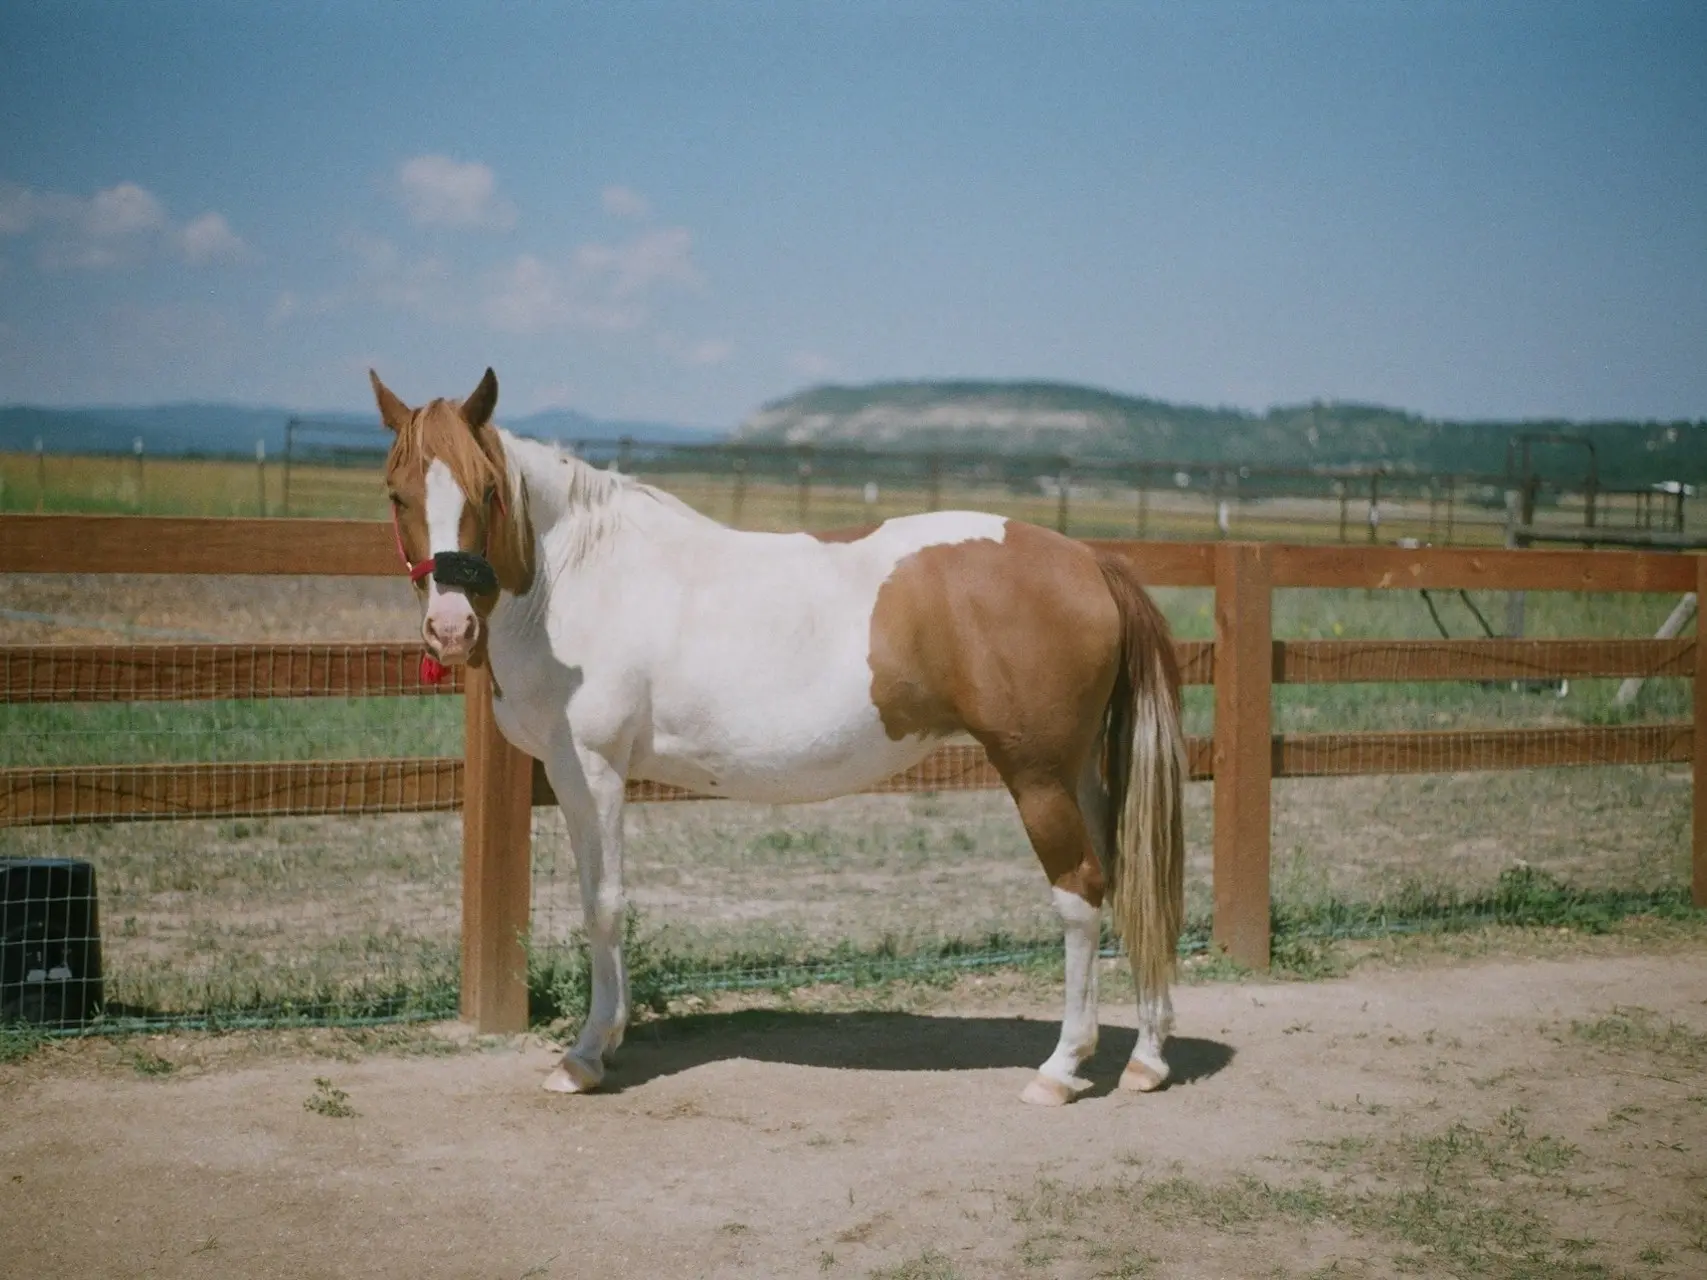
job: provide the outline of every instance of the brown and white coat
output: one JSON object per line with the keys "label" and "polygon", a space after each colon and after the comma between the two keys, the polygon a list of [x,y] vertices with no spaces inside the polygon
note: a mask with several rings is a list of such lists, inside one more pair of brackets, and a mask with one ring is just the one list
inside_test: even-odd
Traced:
{"label": "brown and white coat", "polygon": [[1142,1091],[1165,1081],[1171,968],[1181,922],[1183,861],[1179,680],[1166,623],[1124,562],[1035,526],[971,511],[905,516],[849,539],[733,531],[662,492],[493,426],[497,384],[490,370],[467,402],[436,400],[413,411],[373,378],[382,418],[397,434],[386,472],[406,561],[457,553],[489,562],[498,590],[475,591],[422,576],[424,643],[439,661],[490,663],[498,727],[512,743],[542,761],[565,814],[581,877],[595,985],[589,1020],[546,1084],[567,1093],[596,1088],[629,1020],[622,952],[622,811],[627,778],[666,782],[710,796],[770,803],[806,802],[859,791],[919,762],[945,736],[966,734],[982,744],[1014,797],[1064,923],[1067,1003],[1059,1045],[1024,1094],[1030,1102],[1063,1103],[1090,1086],[1078,1073],[1097,1043],[1096,962],[1100,908],[1109,897],[1138,982],[1140,1036],[1121,1084]]}

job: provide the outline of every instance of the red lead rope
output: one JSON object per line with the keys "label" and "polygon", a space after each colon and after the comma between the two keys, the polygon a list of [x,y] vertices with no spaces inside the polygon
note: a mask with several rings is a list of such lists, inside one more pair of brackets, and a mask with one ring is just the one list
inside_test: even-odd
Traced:
{"label": "red lead rope", "polygon": [[[418,564],[411,564],[404,546],[396,508],[393,504],[392,511],[394,534],[397,550],[412,583],[417,583],[432,573],[435,567],[435,559],[430,556]],[[444,679],[446,672],[445,666],[430,654],[422,653],[417,676],[422,684],[437,685]]]}
{"label": "red lead rope", "polygon": [[[403,542],[397,508],[392,505],[392,518],[396,548],[412,583],[418,583],[435,570],[435,558],[430,556],[418,563],[410,562]],[[442,682],[446,673],[445,666],[429,654],[423,652],[418,673],[420,682],[429,685],[436,685]],[[495,498],[499,513],[504,514],[502,498]],[[488,548],[490,531],[488,526],[487,535]]]}

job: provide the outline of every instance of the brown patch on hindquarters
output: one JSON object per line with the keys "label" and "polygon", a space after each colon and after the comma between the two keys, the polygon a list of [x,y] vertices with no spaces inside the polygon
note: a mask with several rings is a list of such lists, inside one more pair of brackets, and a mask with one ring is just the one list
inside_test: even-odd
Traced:
{"label": "brown patch on hindquarters", "polygon": [[1022,819],[1051,883],[1100,905],[1105,879],[1078,805],[1077,785],[1100,740],[1102,723],[1122,658],[1122,619],[1094,553],[1082,544],[1038,527],[1009,520],[1003,541],[976,539],[923,548],[901,560],[879,591],[870,626],[871,696],[891,739],[968,732],[982,744],[1016,800]]}

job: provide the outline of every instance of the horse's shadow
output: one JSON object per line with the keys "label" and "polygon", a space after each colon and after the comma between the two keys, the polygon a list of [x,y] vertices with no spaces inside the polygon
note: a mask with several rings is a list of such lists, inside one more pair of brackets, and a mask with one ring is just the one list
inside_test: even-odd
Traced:
{"label": "horse's shadow", "polygon": [[[603,1090],[614,1093],[718,1061],[742,1059],[836,1070],[936,1072],[1039,1066],[1052,1052],[1060,1030],[1057,1022],[1013,1017],[953,1017],[895,1012],[813,1013],[765,1010],[673,1017],[634,1027],[612,1061]],[[1194,1084],[1218,1073],[1232,1061],[1236,1050],[1220,1041],[1176,1036],[1166,1044],[1165,1054],[1172,1071],[1170,1086]],[[1096,1055],[1083,1070],[1097,1082],[1093,1095],[1110,1092],[1136,1040],[1131,1028],[1104,1027]]]}

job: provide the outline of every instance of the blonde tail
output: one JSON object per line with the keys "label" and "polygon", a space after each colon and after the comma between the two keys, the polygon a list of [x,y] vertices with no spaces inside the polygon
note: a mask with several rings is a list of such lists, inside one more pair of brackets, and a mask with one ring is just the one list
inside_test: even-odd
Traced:
{"label": "blonde tail", "polygon": [[1180,721],[1180,677],[1168,625],[1125,562],[1109,554],[1098,559],[1122,618],[1122,663],[1105,719],[1103,765],[1113,851],[1111,911],[1116,929],[1126,945],[1140,1004],[1165,1002],[1174,970],[1184,911],[1184,873],[1183,786],[1186,776],[1185,740]]}

